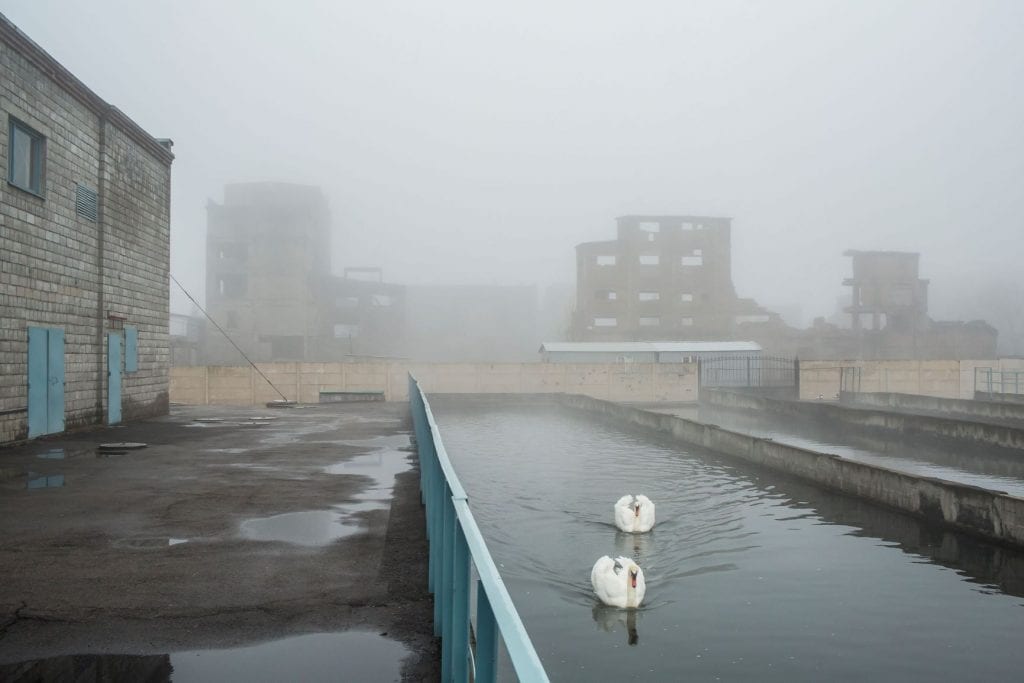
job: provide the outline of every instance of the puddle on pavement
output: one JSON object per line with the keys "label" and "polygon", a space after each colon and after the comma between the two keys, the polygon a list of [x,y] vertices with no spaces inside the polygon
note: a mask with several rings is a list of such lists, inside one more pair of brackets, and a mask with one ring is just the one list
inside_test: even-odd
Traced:
{"label": "puddle on pavement", "polygon": [[28,479],[26,488],[30,490],[37,489],[65,487],[65,479],[63,474],[50,475],[46,476],[40,476],[35,473],[29,472]]}
{"label": "puddle on pavement", "polygon": [[204,450],[204,452],[220,453],[231,454],[239,454],[243,453],[248,452],[249,449],[243,448],[209,448]]}
{"label": "puddle on pavement", "polygon": [[362,683],[388,683],[401,680],[401,668],[409,650],[401,643],[371,632],[344,632],[305,635],[251,646],[231,649],[178,652],[170,654],[175,683],[186,683],[194,681],[284,681],[288,680],[315,681],[358,681]]}
{"label": "puddle on pavement", "polygon": [[352,519],[348,511],[333,510],[307,511],[281,514],[269,517],[245,520],[240,527],[242,536],[247,539],[261,541],[278,541],[307,546],[324,546],[336,540],[358,533],[363,527],[357,520]]}
{"label": "puddle on pavement", "polygon": [[106,672],[112,680],[172,680],[176,683],[189,683],[203,681],[231,681],[272,682],[298,680],[307,682],[354,681],[369,683],[389,683],[400,681],[402,664],[410,652],[403,644],[372,632],[355,631],[351,632],[311,634],[231,649],[196,650],[144,656],[122,655],[73,655],[0,665],[0,680],[16,679],[25,673],[61,672],[70,679],[78,671]]}
{"label": "puddle on pavement", "polygon": [[66,455],[63,448],[53,448],[55,449],[50,449],[41,453],[36,454],[36,458],[47,459],[65,459]]}
{"label": "puddle on pavement", "polygon": [[327,510],[302,511],[246,520],[242,523],[240,529],[242,536],[250,540],[279,541],[308,546],[322,546],[360,532],[366,527],[357,515],[361,513],[389,508],[395,475],[410,469],[406,451],[381,450],[373,453],[353,457],[325,468],[327,474],[355,474],[370,478],[372,482],[367,488],[354,496],[355,501],[334,506]]}
{"label": "puddle on pavement", "polygon": [[372,437],[371,438],[354,440],[340,440],[335,443],[343,445],[373,448],[382,448],[397,449],[410,446],[410,435],[406,433]]}

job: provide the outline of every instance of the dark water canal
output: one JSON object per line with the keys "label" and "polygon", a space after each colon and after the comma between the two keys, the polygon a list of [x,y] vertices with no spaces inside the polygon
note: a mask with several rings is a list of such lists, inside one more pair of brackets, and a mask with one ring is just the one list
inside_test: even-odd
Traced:
{"label": "dark water canal", "polygon": [[[1024,668],[1024,555],[920,524],[916,520],[713,455],[652,434],[602,423],[592,416],[551,405],[529,405],[430,398],[446,444],[496,562],[552,680],[727,681],[1018,680]],[[647,576],[647,597],[640,611],[600,608],[590,590],[589,575],[593,562],[604,553],[636,557]],[[645,493],[656,502],[658,521],[653,533],[636,536],[620,533],[612,524],[612,503],[624,493]]]}

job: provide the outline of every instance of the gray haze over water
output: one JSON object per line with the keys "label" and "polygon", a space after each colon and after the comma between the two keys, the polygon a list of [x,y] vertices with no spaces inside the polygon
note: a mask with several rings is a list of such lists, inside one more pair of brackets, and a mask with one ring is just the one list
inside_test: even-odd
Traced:
{"label": "gray haze over water", "polygon": [[[172,272],[201,298],[204,289],[206,201],[221,200],[224,183],[271,180],[319,185],[329,198],[334,222],[333,267],[380,265],[388,281],[411,284],[549,284],[575,281],[575,243],[615,238],[614,216],[640,213],[732,215],[736,292],[771,307],[798,307],[802,323],[834,311],[850,266],[844,248],[921,251],[921,276],[930,279],[930,314],[937,319],[1019,316],[1024,212],[1024,90],[1024,2],[520,2],[514,3],[264,2],[5,0],[0,5],[10,19],[99,94],[156,136],[173,138]],[[188,302],[175,290],[171,309],[188,312]]]}

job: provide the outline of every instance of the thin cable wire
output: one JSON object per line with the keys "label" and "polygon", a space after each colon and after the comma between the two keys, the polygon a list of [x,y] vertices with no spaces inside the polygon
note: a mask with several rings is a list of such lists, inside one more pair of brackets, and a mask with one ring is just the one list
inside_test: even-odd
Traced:
{"label": "thin cable wire", "polygon": [[216,328],[249,363],[253,368],[281,397],[284,401],[291,402],[269,379],[242,350],[196,300],[192,296],[176,278],[171,273],[170,277],[178,286],[186,296],[206,317]]}

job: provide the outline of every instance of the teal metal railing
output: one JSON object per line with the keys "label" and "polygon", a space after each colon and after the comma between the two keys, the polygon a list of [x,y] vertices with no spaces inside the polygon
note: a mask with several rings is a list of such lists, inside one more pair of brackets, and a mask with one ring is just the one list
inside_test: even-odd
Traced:
{"label": "teal metal railing", "polygon": [[[429,588],[434,597],[434,631],[442,640],[442,681],[490,683],[496,680],[499,634],[519,681],[544,683],[549,680],[512,602],[470,509],[468,498],[450,462],[428,402],[414,377],[409,375],[409,398],[421,470],[421,494],[426,509],[427,533],[429,544]],[[470,629],[471,562],[477,573],[475,647],[471,647]]]}

